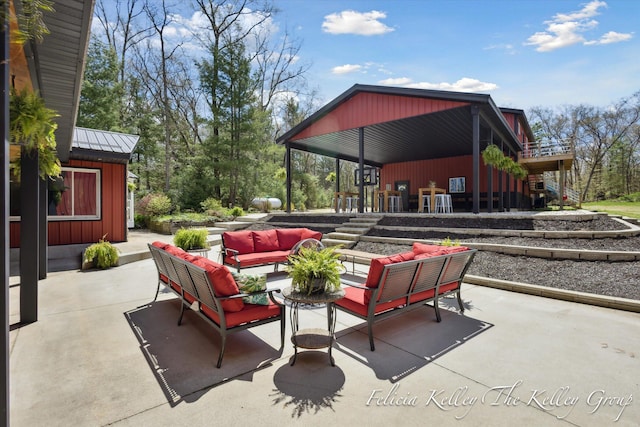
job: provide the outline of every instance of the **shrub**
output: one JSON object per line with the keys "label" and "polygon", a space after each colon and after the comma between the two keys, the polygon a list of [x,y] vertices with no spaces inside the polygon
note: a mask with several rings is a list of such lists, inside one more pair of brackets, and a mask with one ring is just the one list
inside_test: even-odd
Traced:
{"label": "shrub", "polygon": [[208,231],[205,229],[186,229],[182,228],[176,232],[173,240],[175,245],[179,247],[184,250],[187,250],[207,248],[207,241]]}
{"label": "shrub", "polygon": [[150,201],[147,205],[147,214],[152,217],[160,216],[168,214],[171,210],[171,201],[167,195],[161,194],[153,194]]}
{"label": "shrub", "polygon": [[242,208],[242,207],[237,206],[233,208],[232,208],[230,212],[230,214],[234,219],[241,216],[245,215],[244,211]]}
{"label": "shrub", "polygon": [[221,201],[218,200],[212,197],[209,197],[199,204],[202,208],[204,213],[210,216],[215,216],[220,217],[224,216],[225,208],[223,208]]}
{"label": "shrub", "polygon": [[104,240],[105,236],[97,242],[91,245],[85,250],[83,262],[86,263],[94,263],[98,268],[105,269],[117,265],[119,257],[117,248],[113,246],[110,242]]}

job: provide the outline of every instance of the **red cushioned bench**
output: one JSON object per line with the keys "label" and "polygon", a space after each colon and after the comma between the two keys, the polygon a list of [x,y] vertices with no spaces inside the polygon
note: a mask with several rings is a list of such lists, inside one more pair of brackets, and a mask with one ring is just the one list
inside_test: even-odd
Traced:
{"label": "red cushioned bench", "polygon": [[287,261],[293,247],[299,242],[306,239],[312,239],[321,240],[323,233],[305,228],[285,228],[256,231],[252,230],[245,230],[224,232],[222,236],[222,250],[223,264],[235,267],[238,272],[243,268],[264,265],[275,264],[274,270],[278,270],[278,265]]}
{"label": "red cushioned bench", "polygon": [[[154,301],[156,301],[161,284],[166,286],[182,300],[181,309],[177,325],[181,324],[185,308],[193,307],[194,301],[198,303],[196,313],[214,327],[221,336],[221,347],[216,367],[220,368],[226,345],[226,339],[228,334],[271,322],[280,321],[281,337],[280,350],[284,349],[285,317],[285,306],[276,300],[272,294],[279,289],[270,289],[250,294],[241,293],[233,276],[226,267],[204,257],[192,255],[175,246],[161,242],[155,242],[148,245],[158,272],[158,287]],[[256,296],[267,293],[268,299],[264,298],[265,304],[246,303],[243,298]]]}
{"label": "red cushioned bench", "polygon": [[372,259],[367,278],[351,275],[343,275],[341,281],[345,286],[345,297],[335,302],[337,308],[367,321],[371,352],[375,350],[373,335],[373,325],[376,320],[395,314],[400,310],[408,309],[432,300],[438,323],[441,319],[437,299],[449,294],[456,294],[460,310],[464,311],[460,293],[460,289],[463,278],[475,255],[477,250],[459,246],[448,247],[435,245],[428,245],[415,242],[411,252]]}

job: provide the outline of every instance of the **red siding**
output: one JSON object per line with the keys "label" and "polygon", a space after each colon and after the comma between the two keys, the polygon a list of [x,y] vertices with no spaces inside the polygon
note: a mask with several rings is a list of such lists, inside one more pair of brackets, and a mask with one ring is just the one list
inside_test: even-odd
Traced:
{"label": "red siding", "polygon": [[[417,194],[420,187],[428,187],[430,181],[435,181],[437,187],[448,190],[448,179],[455,177],[465,177],[465,193],[472,193],[473,189],[472,163],[473,157],[470,155],[456,157],[405,162],[384,165],[380,172],[380,188],[384,188],[388,183],[393,188],[396,181],[403,181],[408,180],[410,184],[409,189],[411,194]],[[487,191],[487,174],[486,167],[482,161],[479,176],[480,193]],[[493,169],[493,192],[498,191],[498,171]],[[503,174],[503,189],[506,189],[507,174]],[[518,181],[518,190],[522,192],[522,181]]]}
{"label": "red siding", "polygon": [[[106,239],[112,242],[119,242],[126,241],[127,222],[126,217],[126,190],[127,186],[126,179],[127,172],[126,165],[99,162],[71,160],[66,166],[101,170],[101,220],[75,221],[48,221],[48,239],[49,245],[57,245],[87,243],[95,243],[106,234]],[[19,236],[20,222],[10,222],[11,247],[19,247]]]}
{"label": "red siding", "polygon": [[290,139],[294,140],[305,138],[380,123],[461,107],[469,104],[464,102],[419,98],[412,98],[404,96],[369,93],[359,93],[353,97],[347,100],[316,122],[312,124]]}

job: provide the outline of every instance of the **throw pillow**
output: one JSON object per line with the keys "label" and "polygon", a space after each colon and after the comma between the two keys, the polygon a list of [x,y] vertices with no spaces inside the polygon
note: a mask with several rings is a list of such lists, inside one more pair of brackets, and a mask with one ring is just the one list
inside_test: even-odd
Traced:
{"label": "throw pillow", "polygon": [[[266,290],[266,274],[262,274],[254,275],[232,272],[233,277],[241,293],[253,293]],[[268,305],[270,304],[268,296],[266,293],[261,293],[256,295],[250,295],[242,298],[245,303],[264,305]]]}

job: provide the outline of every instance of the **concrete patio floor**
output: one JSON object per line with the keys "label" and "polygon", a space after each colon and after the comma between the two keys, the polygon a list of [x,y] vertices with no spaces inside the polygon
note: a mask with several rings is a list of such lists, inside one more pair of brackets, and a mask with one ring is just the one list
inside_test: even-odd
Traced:
{"label": "concrete patio floor", "polygon": [[[334,424],[358,426],[425,425],[513,426],[518,425],[636,426],[640,417],[640,314],[538,297],[467,284],[463,284],[464,315],[459,315],[454,298],[441,301],[443,322],[437,323],[431,307],[419,307],[375,324],[376,352],[370,352],[365,324],[359,319],[338,311],[337,342],[333,350],[336,367],[329,366],[326,350],[301,352],[294,366],[288,365],[293,353],[288,318],[285,347],[279,352],[279,325],[272,323],[231,335],[221,369],[214,368],[220,341],[215,331],[192,312],[188,312],[181,327],[176,326],[179,304],[169,292],[162,293],[157,302],[149,305],[155,293],[157,274],[152,260],[148,259],[106,270],[55,272],[39,283],[39,321],[10,331],[11,394],[10,413],[12,426],[130,426],[291,425],[321,425]],[[300,314],[303,325],[321,327],[327,323],[324,307],[309,307]],[[19,287],[11,289],[11,324],[18,323]],[[260,267],[251,271],[271,271]]]}

